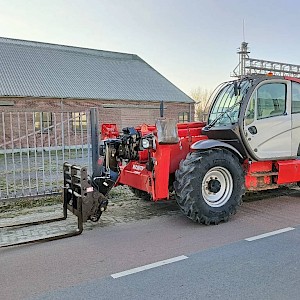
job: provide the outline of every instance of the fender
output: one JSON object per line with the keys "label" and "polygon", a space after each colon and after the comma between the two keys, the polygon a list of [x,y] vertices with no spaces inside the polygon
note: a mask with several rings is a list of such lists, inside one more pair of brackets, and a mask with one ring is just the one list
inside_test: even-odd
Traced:
{"label": "fender", "polygon": [[198,141],[191,145],[191,149],[194,150],[207,150],[215,148],[223,148],[228,149],[233,152],[237,154],[242,160],[243,158],[243,157],[239,151],[235,148],[229,144],[221,141],[210,139],[206,140],[202,140]]}

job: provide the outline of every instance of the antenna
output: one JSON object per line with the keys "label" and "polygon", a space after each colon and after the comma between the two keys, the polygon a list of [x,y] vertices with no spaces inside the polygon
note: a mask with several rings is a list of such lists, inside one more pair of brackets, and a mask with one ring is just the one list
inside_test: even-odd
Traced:
{"label": "antenna", "polygon": [[245,42],[245,19],[243,19],[243,42]]}

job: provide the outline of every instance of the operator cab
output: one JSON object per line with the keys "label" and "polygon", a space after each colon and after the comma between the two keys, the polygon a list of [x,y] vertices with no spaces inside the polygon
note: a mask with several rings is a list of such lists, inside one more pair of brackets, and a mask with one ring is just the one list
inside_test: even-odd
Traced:
{"label": "operator cab", "polygon": [[224,84],[216,96],[211,107],[208,118],[208,125],[204,131],[210,139],[216,139],[227,143],[233,146],[244,156],[257,161],[294,158],[300,155],[300,80],[295,78],[276,77],[264,76],[250,76],[237,81],[232,81]]}

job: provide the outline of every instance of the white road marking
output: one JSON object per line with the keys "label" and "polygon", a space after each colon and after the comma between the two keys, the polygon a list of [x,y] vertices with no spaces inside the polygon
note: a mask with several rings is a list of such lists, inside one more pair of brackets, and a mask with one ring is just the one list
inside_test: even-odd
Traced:
{"label": "white road marking", "polygon": [[122,272],[116,273],[111,275],[114,279],[125,276],[140,272],[146,270],[161,266],[172,263],[180,261],[188,258],[187,256],[183,255],[181,256],[180,256],[164,260],[154,263],[146,265],[128,270]]}
{"label": "white road marking", "polygon": [[292,227],[286,227],[288,228],[284,228],[279,230],[274,231],[259,235],[253,237],[247,238],[245,240],[250,242],[256,240],[271,236],[286,232],[296,229]]}

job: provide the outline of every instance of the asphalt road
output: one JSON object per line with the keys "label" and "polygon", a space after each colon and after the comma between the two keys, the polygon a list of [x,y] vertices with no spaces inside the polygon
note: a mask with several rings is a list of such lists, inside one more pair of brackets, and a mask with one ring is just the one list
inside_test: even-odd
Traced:
{"label": "asphalt road", "polygon": [[[284,196],[246,203],[242,206],[237,215],[228,222],[217,226],[205,226],[193,223],[180,214],[156,217],[150,219],[100,228],[85,232],[80,236],[54,242],[2,249],[0,251],[0,283],[1,299],[176,299],[299,299],[300,291],[300,266],[299,261],[300,229],[300,194]],[[139,267],[146,268],[151,264],[178,257],[182,260],[114,279],[112,275]],[[244,239],[286,228],[285,232],[251,241]]]}
{"label": "asphalt road", "polygon": [[147,270],[117,278],[109,277],[89,281],[70,288],[43,294],[36,298],[41,300],[60,299],[72,300],[77,299],[124,299],[128,300],[153,299],[232,299],[280,299],[299,299],[300,267],[299,253],[300,241],[300,227],[293,231],[251,242],[245,241],[236,242],[228,245],[192,254],[179,261]]}

